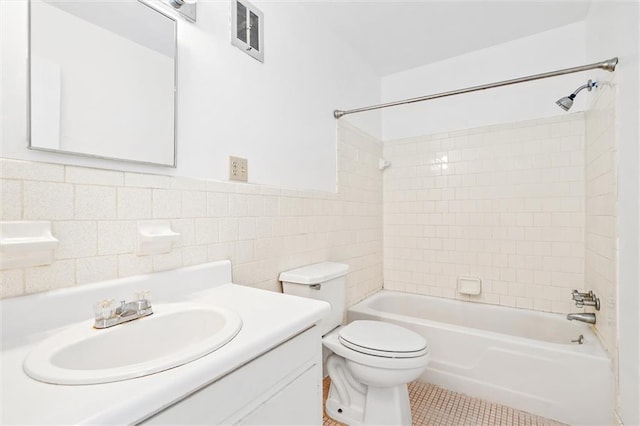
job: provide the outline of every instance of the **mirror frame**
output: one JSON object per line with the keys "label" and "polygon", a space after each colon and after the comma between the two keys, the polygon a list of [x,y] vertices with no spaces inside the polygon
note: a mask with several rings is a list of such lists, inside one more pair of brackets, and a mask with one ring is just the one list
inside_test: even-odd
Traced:
{"label": "mirror frame", "polygon": [[31,74],[32,52],[32,0],[27,0],[28,5],[27,64],[27,138],[28,144],[27,148],[31,150],[86,157],[97,159],[157,166],[177,168],[177,153],[178,89],[178,22],[177,18],[154,6],[150,0],[137,0],[137,2],[164,16],[174,22],[174,82],[173,87],[174,91],[173,102],[173,160],[172,164],[168,164],[116,157],[110,157],[94,154],[38,147],[32,145],[32,110],[31,106],[32,84]]}

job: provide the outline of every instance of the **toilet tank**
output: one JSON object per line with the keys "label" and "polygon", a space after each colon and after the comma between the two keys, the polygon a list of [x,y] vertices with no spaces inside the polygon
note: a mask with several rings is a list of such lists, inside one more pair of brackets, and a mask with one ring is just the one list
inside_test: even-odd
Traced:
{"label": "toilet tank", "polygon": [[346,276],[349,267],[345,264],[332,262],[323,262],[302,267],[281,273],[279,278],[282,283],[284,293],[297,296],[326,301],[331,305],[331,314],[319,323],[322,336],[341,324],[345,309],[346,287]]}

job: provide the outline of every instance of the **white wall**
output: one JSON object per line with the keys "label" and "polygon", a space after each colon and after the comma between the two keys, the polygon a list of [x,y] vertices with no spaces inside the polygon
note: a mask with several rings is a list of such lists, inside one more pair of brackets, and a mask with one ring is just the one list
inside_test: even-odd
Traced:
{"label": "white wall", "polygon": [[[382,81],[382,97],[384,102],[416,97],[531,75],[585,64],[585,23],[581,22],[480,50],[443,61],[384,77]],[[557,115],[563,113],[554,101],[569,94],[585,83],[591,74],[587,72],[541,80],[510,86],[385,109],[383,113],[383,141],[403,138],[526,120]],[[587,104],[588,95],[581,93],[570,112],[582,111]],[[596,58],[602,61],[608,57]]]}
{"label": "white wall", "polygon": [[[286,187],[336,191],[336,123],[332,115],[333,109],[346,105],[378,103],[380,96],[379,79],[353,52],[305,13],[304,5],[288,2],[253,1],[265,13],[265,64],[260,63],[230,45],[229,24],[229,1],[199,2],[197,23],[191,24],[179,17],[178,30],[178,167],[174,169],[95,160],[27,150],[27,2],[0,3],[2,63],[3,109],[2,157],[204,178],[226,179],[228,174],[228,155],[236,155],[249,158],[249,182]],[[374,136],[381,134],[377,113],[348,119]]]}
{"label": "white wall", "polygon": [[[640,151],[638,144],[640,137],[639,123],[640,115],[640,89],[639,42],[640,5],[634,1],[593,2],[586,21],[587,37],[587,60],[594,61],[603,56],[618,56],[620,60],[614,82],[617,87],[616,101],[618,185],[618,252],[619,256],[618,273],[618,314],[619,402],[618,413],[625,425],[640,425],[640,338],[640,317],[638,307],[640,303],[640,210],[639,206],[640,184]],[[602,72],[602,78],[611,79],[611,75]]]}

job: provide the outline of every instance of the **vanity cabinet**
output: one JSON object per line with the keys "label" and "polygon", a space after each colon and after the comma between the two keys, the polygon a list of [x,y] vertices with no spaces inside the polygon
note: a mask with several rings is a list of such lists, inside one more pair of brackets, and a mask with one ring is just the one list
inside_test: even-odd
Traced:
{"label": "vanity cabinet", "polygon": [[[235,424],[258,425],[322,425],[322,342],[318,323],[331,312],[328,303],[239,285],[231,283],[232,267],[228,260],[140,276],[136,276],[59,291],[0,300],[0,312],[3,318],[12,318],[11,324],[4,326],[0,338],[0,373],[3,391],[0,395],[0,424],[15,425],[125,425],[138,424],[161,425],[224,425]],[[86,318],[85,309],[62,309],[58,307],[90,307],[95,301],[110,298],[122,299],[141,289],[150,290],[159,301],[154,317],[170,309],[226,309],[237,313],[242,320],[242,327],[232,340],[207,355],[177,367],[131,379],[88,385],[58,385],[33,379],[23,371],[25,359],[49,336],[60,334],[76,326],[91,328],[93,321]],[[180,346],[174,333],[148,333],[149,343]],[[135,322],[111,328],[112,332],[123,333],[133,327]],[[172,322],[171,326],[180,330],[191,326]],[[130,338],[132,351],[138,341]],[[123,349],[121,345],[116,345],[114,355]]]}
{"label": "vanity cabinet", "polygon": [[208,425],[235,424],[258,425],[320,425],[322,421],[322,353],[320,332],[317,326],[313,326],[199,390],[187,396],[142,422],[146,425]]}

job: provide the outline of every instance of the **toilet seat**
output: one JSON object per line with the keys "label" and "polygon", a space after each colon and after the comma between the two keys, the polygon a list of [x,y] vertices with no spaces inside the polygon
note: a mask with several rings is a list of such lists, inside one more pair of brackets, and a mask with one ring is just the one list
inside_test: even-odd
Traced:
{"label": "toilet seat", "polygon": [[378,356],[369,354],[356,350],[350,348],[344,345],[340,340],[339,336],[340,332],[344,327],[340,327],[325,335],[322,340],[324,346],[332,352],[350,361],[373,367],[382,368],[388,370],[399,370],[410,369],[420,367],[424,367],[428,362],[430,355],[428,348],[426,353],[420,356],[403,358],[394,358],[386,356]]}
{"label": "toilet seat", "polygon": [[338,340],[344,346],[352,350],[368,355],[386,358],[415,358],[420,357],[428,353],[428,348],[426,340],[421,336],[414,332],[402,327],[389,323],[377,321],[359,320],[351,323],[341,329],[338,334]]}

